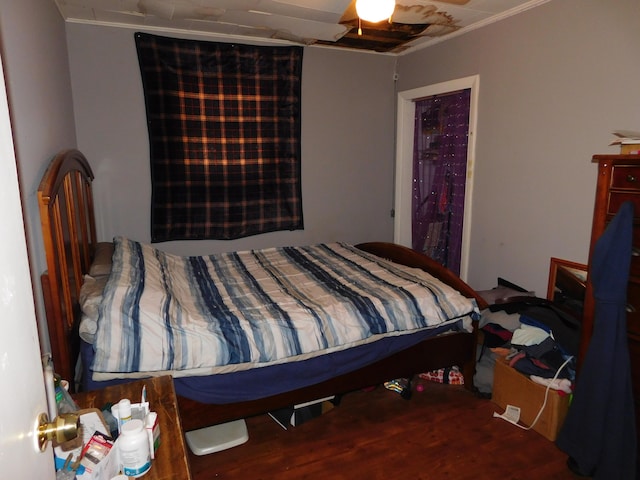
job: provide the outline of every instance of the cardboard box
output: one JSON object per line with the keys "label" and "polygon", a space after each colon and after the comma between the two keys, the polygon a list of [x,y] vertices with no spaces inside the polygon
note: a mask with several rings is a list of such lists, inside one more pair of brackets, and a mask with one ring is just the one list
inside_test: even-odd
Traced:
{"label": "cardboard box", "polygon": [[[520,422],[526,426],[530,426],[544,403],[546,387],[534,382],[529,378],[508,365],[506,359],[500,358],[496,361],[492,397],[492,401],[503,409],[498,413],[503,413],[508,404],[521,408]],[[550,388],[547,403],[543,411],[533,429],[551,441],[555,440],[565,418],[569,407],[570,397]]]}

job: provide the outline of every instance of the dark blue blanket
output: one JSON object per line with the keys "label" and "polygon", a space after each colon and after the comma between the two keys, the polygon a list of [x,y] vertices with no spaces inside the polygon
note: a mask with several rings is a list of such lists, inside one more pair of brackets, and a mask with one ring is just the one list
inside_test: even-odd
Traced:
{"label": "dark blue blanket", "polygon": [[568,454],[576,472],[597,479],[636,479],[636,441],[635,416],[627,339],[626,298],[632,248],[633,204],[627,201],[621,208],[595,245],[590,268],[595,300],[595,313],[593,334],[577,381],[574,399],[557,440],[557,445]]}

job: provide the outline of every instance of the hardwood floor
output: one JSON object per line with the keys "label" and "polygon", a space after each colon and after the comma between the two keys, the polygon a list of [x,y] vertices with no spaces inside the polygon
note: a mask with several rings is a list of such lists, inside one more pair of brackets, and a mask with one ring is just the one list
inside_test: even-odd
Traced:
{"label": "hardwood floor", "polygon": [[193,478],[197,480],[266,479],[290,480],[311,479],[375,479],[390,478],[474,480],[481,479],[580,479],[566,468],[566,455],[552,443],[533,430],[524,431],[492,415],[499,408],[489,400],[479,398],[458,386],[426,383],[424,392],[415,392],[410,400],[405,400],[396,393],[381,387],[369,392],[359,391],[344,396],[339,406],[319,417],[285,431],[267,415],[247,419],[249,438],[247,443],[231,449],[204,456],[190,455]]}

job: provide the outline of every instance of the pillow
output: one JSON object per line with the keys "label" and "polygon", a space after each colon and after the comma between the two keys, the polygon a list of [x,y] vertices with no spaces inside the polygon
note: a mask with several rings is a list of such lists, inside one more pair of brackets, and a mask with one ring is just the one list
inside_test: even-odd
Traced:
{"label": "pillow", "polygon": [[97,330],[97,324],[99,313],[99,307],[103,297],[103,292],[109,277],[106,274],[95,278],[85,274],[83,284],[80,291],[79,300],[82,316],[79,328],[79,334],[82,339],[89,343],[93,343],[94,337]]}
{"label": "pillow", "polygon": [[110,274],[112,263],[112,257],[114,250],[114,246],[113,242],[98,242],[96,245],[93,261],[88,272],[91,277],[97,277]]}

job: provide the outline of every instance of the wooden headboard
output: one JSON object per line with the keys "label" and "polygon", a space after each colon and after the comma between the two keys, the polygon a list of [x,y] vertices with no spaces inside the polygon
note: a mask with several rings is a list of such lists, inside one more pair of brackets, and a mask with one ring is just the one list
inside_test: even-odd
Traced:
{"label": "wooden headboard", "polygon": [[37,194],[42,227],[44,247],[47,260],[47,270],[41,276],[44,301],[55,372],[73,382],[75,365],[79,351],[79,337],[77,332],[80,316],[78,300],[84,274],[88,271],[96,242],[95,222],[93,214],[93,200],[91,183],[94,177],[88,162],[82,153],[74,149],[69,149],[58,153],[49,166],[39,186]]}

